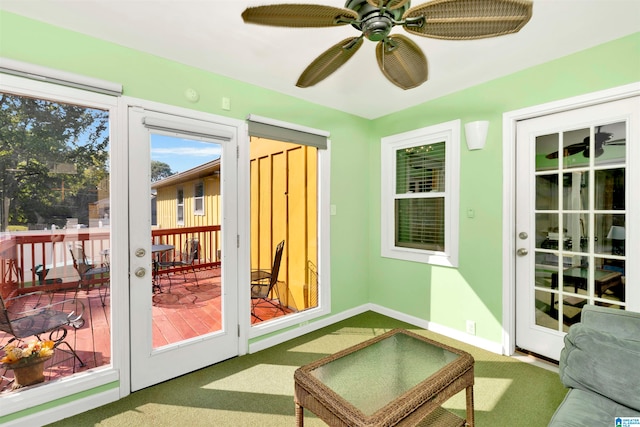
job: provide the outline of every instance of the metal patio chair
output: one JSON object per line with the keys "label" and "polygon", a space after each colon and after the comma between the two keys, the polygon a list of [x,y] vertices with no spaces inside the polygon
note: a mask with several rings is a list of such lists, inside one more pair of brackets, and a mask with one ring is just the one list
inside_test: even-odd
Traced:
{"label": "metal patio chair", "polygon": [[157,264],[159,278],[162,274],[166,274],[169,280],[169,292],[171,292],[172,281],[170,272],[175,268],[179,268],[183,275],[184,282],[186,282],[186,270],[190,267],[194,275],[196,286],[199,286],[194,264],[198,255],[199,245],[198,239],[187,239],[178,259],[166,261],[161,259]]}
{"label": "metal patio chair", "polygon": [[91,287],[97,287],[99,296],[103,307],[106,307],[106,298],[110,285],[110,265],[94,266],[87,258],[84,249],[81,244],[74,246],[69,243],[69,248],[73,261],[73,265],[80,277],[78,288],[86,290],[88,294]]}
{"label": "metal patio chair", "polygon": [[54,348],[64,345],[68,350],[59,350],[69,353],[79,362],[81,367],[86,365],[66,340],[69,326],[78,329],[84,325],[84,304],[75,298],[54,302],[43,292],[32,292],[15,297],[5,299],[0,296],[0,330],[12,336],[1,348],[14,341],[24,341],[25,338],[34,337],[39,340],[48,339],[54,342]]}
{"label": "metal patio chair", "polygon": [[[251,273],[251,315],[258,320],[264,320],[255,313],[256,307],[261,303],[266,303],[281,311],[286,314],[286,312],[281,304],[277,283],[285,242],[283,239],[277,246],[271,271],[263,270],[253,270]],[[274,292],[277,299],[268,298]]]}

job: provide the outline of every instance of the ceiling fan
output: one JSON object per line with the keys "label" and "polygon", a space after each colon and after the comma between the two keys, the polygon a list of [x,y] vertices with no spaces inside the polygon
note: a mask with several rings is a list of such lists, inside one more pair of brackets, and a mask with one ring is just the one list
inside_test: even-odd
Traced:
{"label": "ceiling fan", "polygon": [[[609,145],[625,145],[626,141],[623,139],[610,141],[613,134],[606,132],[601,132],[599,126],[595,134],[594,155],[596,157],[600,157],[604,152],[604,146]],[[590,144],[591,138],[587,136],[579,143],[573,144],[563,148],[563,157],[567,157],[582,152],[584,157],[589,158],[591,154]],[[547,154],[546,159],[557,159],[560,153],[557,151]]]}
{"label": "ceiling fan", "polygon": [[351,25],[363,34],[345,39],[331,47],[314,60],[303,72],[295,86],[304,88],[315,85],[330,75],[350,59],[363,44],[363,37],[377,43],[376,55],[379,68],[388,80],[402,89],[416,88],[427,80],[428,68],[425,55],[415,42],[403,35],[390,33],[394,26],[401,26],[409,33],[420,36],[451,40],[468,40],[499,36],[517,32],[530,20],[532,13],[532,2],[528,0],[435,0],[410,8],[410,0],[347,0],[344,8],[323,5],[305,4],[281,4],[249,7],[241,14],[245,23],[286,27],[326,27]]}

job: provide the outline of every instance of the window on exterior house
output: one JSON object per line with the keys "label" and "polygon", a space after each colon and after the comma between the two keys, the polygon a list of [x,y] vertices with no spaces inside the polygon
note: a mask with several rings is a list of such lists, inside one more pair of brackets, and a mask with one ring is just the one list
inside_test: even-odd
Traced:
{"label": "window on exterior house", "polygon": [[184,192],[182,188],[178,188],[177,190],[177,194],[176,198],[177,202],[177,224],[180,225],[184,225]]}
{"label": "window on exterior house", "polygon": [[460,121],[454,121],[384,138],[382,140],[382,256],[412,261],[449,266],[457,266],[458,206],[459,181],[458,176],[459,154],[459,135]]}
{"label": "window on exterior house", "polygon": [[204,215],[204,182],[197,182],[194,187],[194,215]]}

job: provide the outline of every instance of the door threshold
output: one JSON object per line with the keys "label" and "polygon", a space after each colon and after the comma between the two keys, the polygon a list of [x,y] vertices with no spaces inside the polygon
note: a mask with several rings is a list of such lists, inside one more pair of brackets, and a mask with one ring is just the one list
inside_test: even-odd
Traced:
{"label": "door threshold", "polygon": [[516,347],[514,354],[511,356],[520,361],[534,365],[550,371],[558,373],[559,371],[559,362],[555,360],[545,356],[532,352],[528,350]]}

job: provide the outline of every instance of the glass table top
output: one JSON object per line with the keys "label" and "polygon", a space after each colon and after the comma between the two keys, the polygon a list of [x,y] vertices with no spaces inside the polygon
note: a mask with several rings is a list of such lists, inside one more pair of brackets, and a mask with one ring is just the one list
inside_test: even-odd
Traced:
{"label": "glass table top", "polygon": [[366,347],[315,368],[310,373],[330,389],[368,416],[374,413],[409,390],[434,374],[460,356],[444,348],[402,333],[397,333]]}

